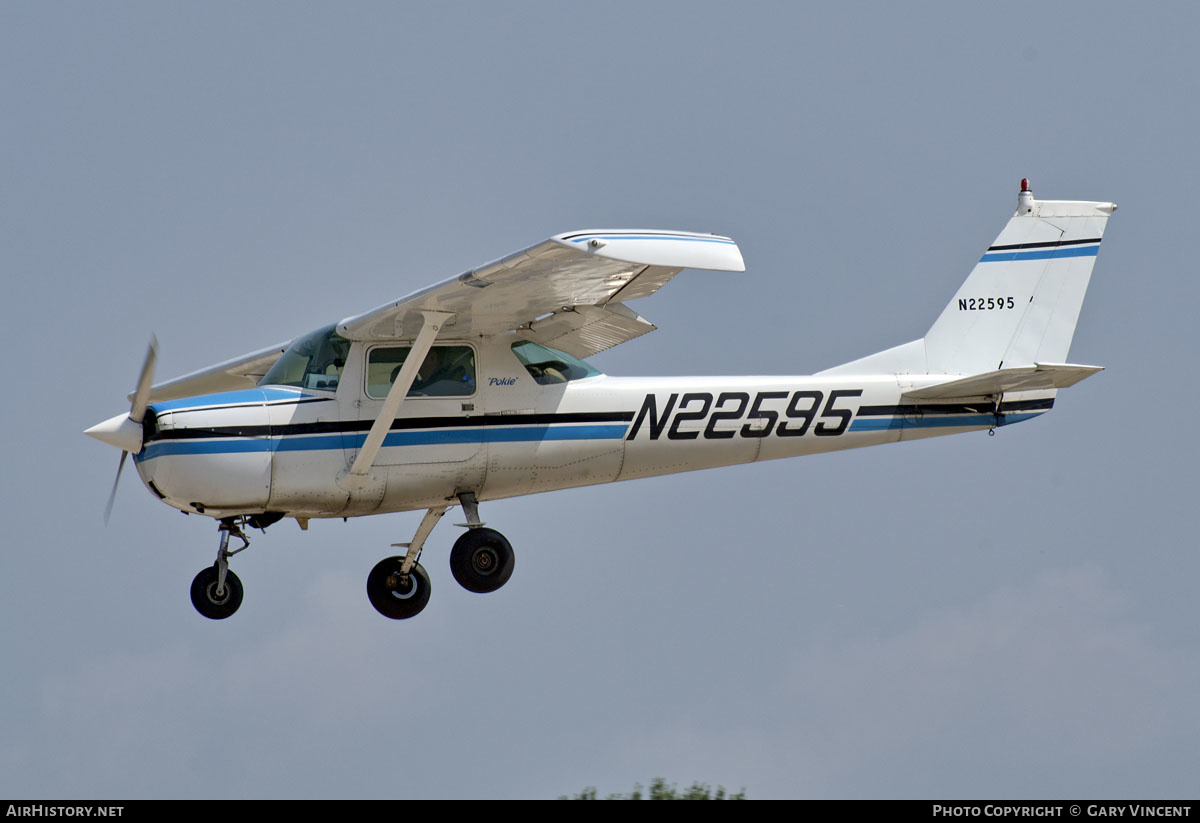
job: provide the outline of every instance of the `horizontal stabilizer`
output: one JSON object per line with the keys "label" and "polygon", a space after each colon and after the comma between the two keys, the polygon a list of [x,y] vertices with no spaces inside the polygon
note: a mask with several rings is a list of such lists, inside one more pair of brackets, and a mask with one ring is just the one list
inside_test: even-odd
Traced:
{"label": "horizontal stabilizer", "polygon": [[1005,368],[905,392],[903,400],[932,400],[936,399],[988,397],[1010,392],[1037,391],[1069,387],[1100,371],[1104,367],[1067,364],[1047,364],[1040,363],[1030,366]]}

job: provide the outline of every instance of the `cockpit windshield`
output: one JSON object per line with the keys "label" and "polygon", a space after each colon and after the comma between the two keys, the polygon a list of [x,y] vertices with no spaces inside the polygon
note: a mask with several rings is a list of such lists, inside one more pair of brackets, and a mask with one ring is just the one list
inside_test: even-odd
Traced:
{"label": "cockpit windshield", "polygon": [[599,375],[602,373],[586,362],[563,352],[528,341],[521,341],[512,345],[512,351],[538,385],[556,384]]}
{"label": "cockpit windshield", "polygon": [[259,386],[272,385],[297,386],[302,388],[329,391],[336,391],[342,373],[345,366],[351,343],[337,334],[334,325],[330,325],[302,337],[293,342],[280,358],[259,382]]}

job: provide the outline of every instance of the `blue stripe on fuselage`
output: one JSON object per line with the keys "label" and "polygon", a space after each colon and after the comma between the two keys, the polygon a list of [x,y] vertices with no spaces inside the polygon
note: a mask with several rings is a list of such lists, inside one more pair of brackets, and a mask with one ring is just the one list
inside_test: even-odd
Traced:
{"label": "blue stripe on fuselage", "polygon": [[993,414],[916,417],[907,418],[900,416],[895,416],[875,419],[871,418],[856,418],[850,426],[850,431],[874,431],[913,428],[1003,426],[1025,421],[1041,415],[1045,412],[1034,412],[1018,414],[1001,414],[998,420]]}
{"label": "blue stripe on fuselage", "polygon": [[[523,442],[606,439],[623,439],[628,429],[626,424],[611,425],[514,427],[510,428],[486,427],[463,429],[390,432],[385,438],[383,447],[480,443]],[[151,443],[135,458],[140,462],[167,455],[204,454],[351,449],[360,448],[365,441],[367,433],[305,436],[164,441]]]}

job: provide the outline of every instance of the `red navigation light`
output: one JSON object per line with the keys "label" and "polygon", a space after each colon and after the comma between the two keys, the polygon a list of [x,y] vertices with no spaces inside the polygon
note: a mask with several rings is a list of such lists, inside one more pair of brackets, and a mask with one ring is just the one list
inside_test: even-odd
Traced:
{"label": "red navigation light", "polygon": [[1025,192],[1029,191],[1029,183],[1027,178],[1022,178],[1021,183],[1021,192]]}

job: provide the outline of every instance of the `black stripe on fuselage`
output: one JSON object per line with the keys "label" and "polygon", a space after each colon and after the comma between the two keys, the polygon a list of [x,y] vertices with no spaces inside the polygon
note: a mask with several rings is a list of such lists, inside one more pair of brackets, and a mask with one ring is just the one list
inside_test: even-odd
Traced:
{"label": "black stripe on fuselage", "polygon": [[[487,427],[538,424],[629,422],[633,420],[634,412],[578,412],[572,413],[514,414],[492,414],[469,416],[399,418],[393,421],[390,430],[431,429],[466,427]],[[265,425],[169,429],[158,432],[149,441],[222,437],[271,437],[299,435],[352,433],[370,430],[374,420],[326,421],[275,426]]]}
{"label": "black stripe on fuselage", "polygon": [[222,405],[218,404],[207,406],[172,408],[159,411],[155,410],[156,415],[168,415],[178,413],[203,412],[219,410],[249,408],[257,408],[265,405],[275,407],[318,402],[336,402],[334,397],[307,397],[293,400],[271,401],[263,401]]}
{"label": "black stripe on fuselage", "polygon": [[1096,238],[1075,240],[1025,243],[1001,245],[993,245],[988,248],[988,252],[995,251],[1032,249],[1092,244],[1101,242],[1101,238]]}
{"label": "black stripe on fuselage", "polygon": [[[994,404],[986,400],[975,403],[951,404],[915,404],[864,406],[860,407],[856,417],[873,416],[909,416],[933,414],[990,414],[996,411]],[[1032,400],[1012,401],[1001,403],[999,411],[1003,413],[1024,411],[1047,410],[1053,408],[1054,398]]]}

